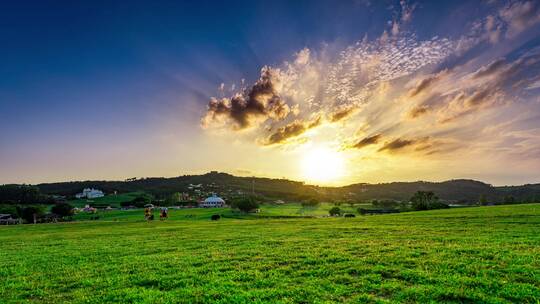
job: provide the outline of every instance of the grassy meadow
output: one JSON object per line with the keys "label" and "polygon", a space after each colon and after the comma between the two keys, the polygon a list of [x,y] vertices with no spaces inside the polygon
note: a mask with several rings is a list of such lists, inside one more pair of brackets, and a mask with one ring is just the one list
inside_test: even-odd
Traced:
{"label": "grassy meadow", "polygon": [[[465,208],[346,218],[270,218],[282,215],[324,215],[329,205],[310,209],[298,205],[262,206],[260,214],[241,217],[226,209],[193,209],[171,210],[169,221],[144,222],[141,210],[103,212],[98,221],[86,221],[80,216],[77,222],[0,227],[0,303],[111,303],[332,303],[336,302],[361,303],[443,302],[452,303],[540,303],[540,204],[503,206]],[[209,217],[217,212],[228,216],[216,222],[209,221]]]}

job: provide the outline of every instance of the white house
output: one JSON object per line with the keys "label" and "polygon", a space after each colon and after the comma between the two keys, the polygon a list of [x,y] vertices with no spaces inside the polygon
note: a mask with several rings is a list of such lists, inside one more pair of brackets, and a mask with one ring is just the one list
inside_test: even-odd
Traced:
{"label": "white house", "polygon": [[204,208],[213,207],[222,207],[225,205],[225,201],[221,198],[214,194],[210,197],[206,198],[203,202],[198,205],[201,207],[206,207]]}
{"label": "white house", "polygon": [[82,192],[82,193],[75,194],[76,198],[87,198],[89,199],[103,197],[104,195],[104,194],[101,190],[90,188],[84,188]]}

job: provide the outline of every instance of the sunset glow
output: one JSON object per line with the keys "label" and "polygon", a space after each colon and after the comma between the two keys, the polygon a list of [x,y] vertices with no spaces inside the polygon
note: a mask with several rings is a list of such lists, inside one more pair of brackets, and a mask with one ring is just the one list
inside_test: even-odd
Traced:
{"label": "sunset glow", "polygon": [[328,148],[322,147],[308,151],[302,161],[302,170],[304,179],[309,182],[316,183],[332,184],[332,182],[340,181],[344,174],[345,169],[345,165],[343,157],[341,154]]}
{"label": "sunset glow", "polygon": [[[211,10],[200,10],[196,3],[181,2],[172,6],[158,5],[148,8],[132,7],[127,11],[110,8],[104,16],[97,9],[82,13],[69,5],[56,7],[25,19],[14,19],[10,16],[26,16],[27,7],[14,5],[3,18],[19,36],[7,35],[2,51],[4,77],[0,85],[0,182],[38,182],[55,180],[120,179],[131,177],[162,176],[169,177],[218,170],[237,175],[288,178],[316,184],[471,178],[494,184],[518,184],[540,180],[540,5],[538,1],[500,1],[353,1],[349,2],[315,1],[308,5],[286,2],[270,5],[264,2],[221,3]],[[64,19],[75,20],[95,16],[102,28],[82,22],[74,24],[74,36],[64,30]],[[25,37],[25,45],[20,41],[10,37]],[[35,35],[38,28],[48,35]],[[191,11],[186,18],[178,16]]]}

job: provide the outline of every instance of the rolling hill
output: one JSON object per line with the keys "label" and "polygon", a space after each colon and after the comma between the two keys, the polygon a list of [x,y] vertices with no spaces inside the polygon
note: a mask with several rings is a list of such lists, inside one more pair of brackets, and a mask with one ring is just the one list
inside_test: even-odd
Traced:
{"label": "rolling hill", "polygon": [[432,191],[442,199],[446,201],[460,203],[476,203],[482,194],[489,201],[500,202],[511,199],[515,201],[528,202],[540,201],[540,184],[530,184],[518,186],[508,186],[496,187],[479,181],[464,179],[458,179],[440,182],[427,182],[423,181],[409,182],[398,182],[375,184],[359,183],[341,187],[323,187],[308,185],[302,182],[288,180],[252,177],[241,177],[213,171],[202,175],[187,175],[169,178],[155,177],[138,179],[126,181],[82,181],[51,183],[47,183],[36,185],[44,193],[71,196],[87,187],[96,187],[108,193],[116,191],[120,193],[139,191],[144,191],[159,197],[163,197],[172,193],[187,191],[190,184],[201,184],[209,191],[225,194],[233,191],[247,193],[253,192],[267,197],[271,199],[300,200],[314,198],[329,200],[363,200],[382,199],[407,200],[417,191]]}

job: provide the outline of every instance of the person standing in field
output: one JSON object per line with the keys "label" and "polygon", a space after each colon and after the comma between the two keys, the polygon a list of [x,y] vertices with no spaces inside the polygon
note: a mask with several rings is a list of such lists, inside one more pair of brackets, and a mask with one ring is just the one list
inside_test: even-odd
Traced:
{"label": "person standing in field", "polygon": [[146,207],[144,211],[145,217],[146,220],[149,221],[153,219],[153,216],[151,207]]}
{"label": "person standing in field", "polygon": [[162,207],[161,209],[160,216],[160,220],[166,220],[168,217],[168,208],[166,207]]}

